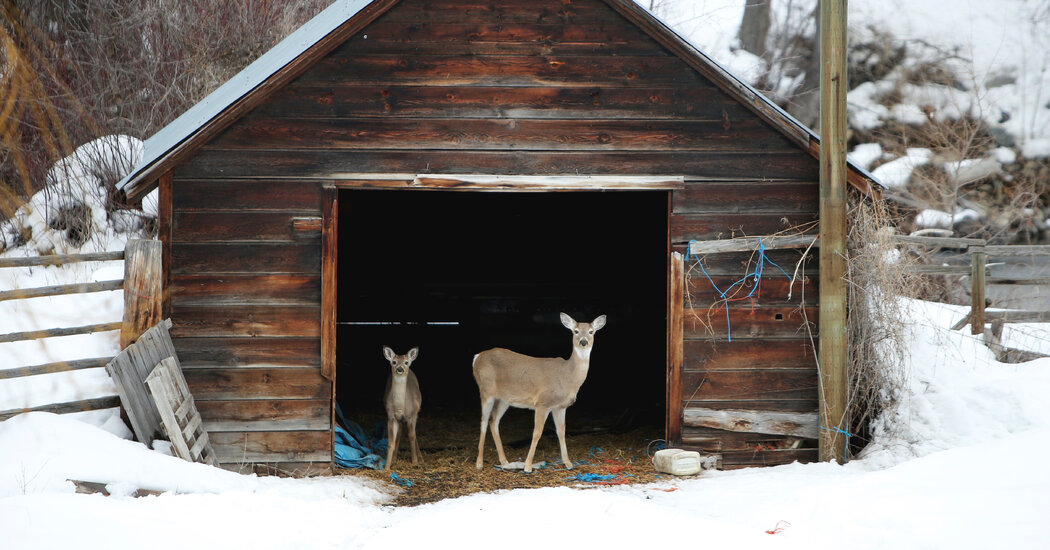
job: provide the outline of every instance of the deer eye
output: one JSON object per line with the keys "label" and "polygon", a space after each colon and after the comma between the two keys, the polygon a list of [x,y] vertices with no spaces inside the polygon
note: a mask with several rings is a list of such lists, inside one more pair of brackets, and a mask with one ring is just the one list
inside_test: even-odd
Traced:
{"label": "deer eye", "polygon": [[581,333],[580,332],[579,329],[574,329],[574,333],[577,334]]}
{"label": "deer eye", "polygon": [[594,332],[593,328],[592,330],[591,328],[588,332],[589,334],[593,334]]}

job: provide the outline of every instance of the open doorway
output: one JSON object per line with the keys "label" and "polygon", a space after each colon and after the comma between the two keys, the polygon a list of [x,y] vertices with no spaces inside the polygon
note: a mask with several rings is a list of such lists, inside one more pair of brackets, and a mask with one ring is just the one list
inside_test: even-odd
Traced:
{"label": "open doorway", "polygon": [[[400,354],[417,345],[421,352],[414,366],[424,399],[418,427],[422,447],[475,446],[481,405],[470,365],[475,354],[491,347],[504,347],[533,356],[568,357],[571,350],[569,331],[559,323],[559,312],[566,312],[582,323],[603,313],[609,324],[597,334],[588,377],[567,415],[568,433],[651,428],[651,439],[663,438],[665,394],[668,191],[507,192],[364,190],[341,190],[339,197],[337,353],[336,397],[347,417],[368,430],[385,419],[382,400],[389,364],[382,358],[381,347],[387,344]],[[514,441],[513,425],[518,422],[531,434],[532,413],[513,409],[504,418],[504,441]]]}

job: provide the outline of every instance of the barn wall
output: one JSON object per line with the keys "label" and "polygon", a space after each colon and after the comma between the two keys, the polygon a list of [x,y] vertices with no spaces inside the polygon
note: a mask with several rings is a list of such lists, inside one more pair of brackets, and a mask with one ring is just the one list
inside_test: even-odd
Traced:
{"label": "barn wall", "polygon": [[[172,332],[203,416],[219,431],[217,450],[228,464],[250,460],[295,464],[329,459],[327,402],[332,386],[320,376],[320,244],[318,236],[297,236],[290,231],[292,217],[320,215],[320,182],[362,173],[665,174],[686,176],[688,188],[674,193],[671,240],[679,252],[689,240],[769,233],[816,220],[817,162],[599,0],[404,0],[206,145],[174,171]],[[695,318],[687,312],[683,405],[776,410],[816,410],[816,379],[795,307],[765,288],[753,317],[739,302],[732,307],[732,344],[715,314],[710,332],[689,320],[704,316],[711,297],[691,272]],[[725,452],[727,466],[783,457],[783,451],[755,450],[751,435],[685,427],[684,444]],[[706,258],[710,273],[726,280],[743,275],[743,255]],[[769,256],[787,269],[799,254],[777,252]],[[769,338],[788,355],[763,360]],[[806,299],[815,304],[816,292],[809,283]]]}

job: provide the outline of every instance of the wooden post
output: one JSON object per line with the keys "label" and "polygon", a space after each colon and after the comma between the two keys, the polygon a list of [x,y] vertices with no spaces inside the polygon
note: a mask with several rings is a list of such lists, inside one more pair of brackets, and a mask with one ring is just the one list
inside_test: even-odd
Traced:
{"label": "wooden post", "polygon": [[667,336],[667,353],[666,402],[667,417],[665,439],[668,446],[680,445],[682,438],[682,420],[683,416],[681,372],[684,360],[684,297],[685,287],[683,254],[674,251],[670,258],[668,291]]}
{"label": "wooden post", "polygon": [[153,240],[133,240],[126,243],[125,254],[124,311],[121,332],[121,349],[125,348],[136,340],[146,330],[161,321],[162,285],[162,242]]}
{"label": "wooden post", "polygon": [[971,254],[971,280],[972,284],[971,295],[971,333],[975,335],[983,334],[985,322],[985,312],[986,280],[985,276],[987,259],[984,246],[971,246],[969,250]]}
{"label": "wooden post", "polygon": [[820,82],[820,242],[819,390],[819,416],[820,420],[819,459],[825,461],[833,459],[841,464],[846,460],[846,441],[842,432],[848,430],[846,411],[847,355],[845,260],[846,214],[846,35],[846,0],[820,0],[820,47],[821,65]]}

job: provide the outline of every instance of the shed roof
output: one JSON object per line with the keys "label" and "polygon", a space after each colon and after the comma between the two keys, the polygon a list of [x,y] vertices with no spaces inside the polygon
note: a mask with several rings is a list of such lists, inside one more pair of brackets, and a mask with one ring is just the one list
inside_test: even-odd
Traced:
{"label": "shed roof", "polygon": [[[130,201],[136,201],[153,188],[158,177],[175,164],[186,154],[205,142],[245,113],[270,90],[283,85],[397,3],[400,0],[335,0],[330,6],[287,37],[232,78],[145,141],[142,161],[116,185]],[[630,0],[602,0],[729,94],[816,157],[819,150],[819,136],[751,86],[728,71],[655,16]],[[883,187],[873,176],[853,163],[848,163],[848,181],[865,192],[871,191],[871,183]]]}

